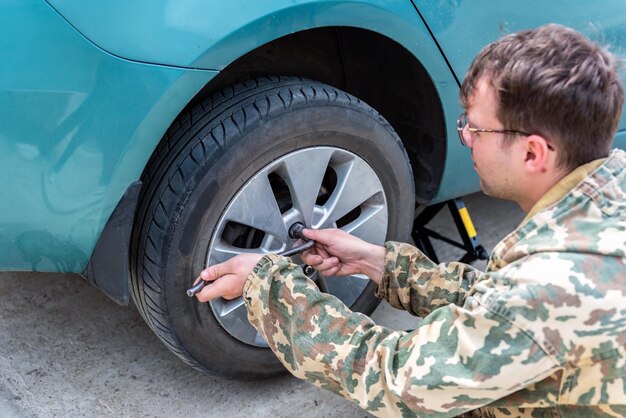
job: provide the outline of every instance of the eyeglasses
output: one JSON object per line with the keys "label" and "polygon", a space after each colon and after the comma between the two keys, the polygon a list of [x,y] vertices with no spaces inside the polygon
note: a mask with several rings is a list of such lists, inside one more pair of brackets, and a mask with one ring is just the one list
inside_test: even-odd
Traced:
{"label": "eyeglasses", "polygon": [[[461,143],[465,146],[469,146],[470,141],[473,143],[476,138],[476,133],[496,133],[514,135],[526,136],[530,136],[531,134],[526,132],[515,130],[502,130],[482,129],[470,127],[466,112],[463,112],[459,117],[457,121],[457,127],[456,127]],[[547,144],[548,149],[554,151],[554,148],[549,144]]]}
{"label": "eyeglasses", "polygon": [[[457,120],[457,131],[459,135],[459,139],[464,146],[469,146],[470,140],[473,144],[477,133],[492,133],[509,134],[526,136],[530,136],[530,134],[525,132],[514,130],[502,130],[482,129],[470,127],[466,112],[463,112]],[[467,136],[465,132],[468,132]]]}

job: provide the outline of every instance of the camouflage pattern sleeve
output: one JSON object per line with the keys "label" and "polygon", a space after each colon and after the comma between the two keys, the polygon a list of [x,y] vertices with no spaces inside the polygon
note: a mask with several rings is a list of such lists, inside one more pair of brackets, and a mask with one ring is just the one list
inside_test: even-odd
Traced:
{"label": "camouflage pattern sleeve", "polygon": [[390,241],[385,244],[386,250],[386,258],[381,283],[377,290],[377,296],[384,298],[395,308],[403,309],[414,315],[424,317],[437,308],[451,303],[462,306],[472,285],[483,273],[464,263],[454,262],[436,264],[415,247],[408,244]]}
{"label": "camouflage pattern sleeve", "polygon": [[319,292],[314,283],[305,276],[299,266],[282,257],[268,255],[262,258],[248,278],[244,290],[244,298],[250,323],[259,331],[278,358],[292,374],[353,401],[376,416],[453,416],[490,403],[552,374],[558,365],[527,334],[510,321],[490,311],[470,297],[463,308],[450,303],[436,310],[421,321],[417,329],[410,333],[394,331],[376,325],[365,315],[352,312],[334,296]]}

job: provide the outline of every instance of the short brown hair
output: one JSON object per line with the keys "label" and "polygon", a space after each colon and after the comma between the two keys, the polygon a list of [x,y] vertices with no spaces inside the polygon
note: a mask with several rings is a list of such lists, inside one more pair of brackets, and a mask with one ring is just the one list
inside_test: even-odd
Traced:
{"label": "short brown hair", "polygon": [[616,71],[616,62],[611,54],[576,31],[557,24],[551,24],[531,30],[526,30],[508,35],[483,48],[471,65],[461,87],[460,98],[465,108],[479,80],[486,76],[495,90],[498,103],[498,117],[506,129],[535,133],[549,138],[560,151],[558,165],[570,169],[608,155],[620,118],[624,96],[622,85]]}

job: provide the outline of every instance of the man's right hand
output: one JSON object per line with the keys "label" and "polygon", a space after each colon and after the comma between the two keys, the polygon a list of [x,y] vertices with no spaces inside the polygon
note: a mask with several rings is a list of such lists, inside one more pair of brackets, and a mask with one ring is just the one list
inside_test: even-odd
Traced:
{"label": "man's right hand", "polygon": [[385,248],[380,246],[369,243],[338,229],[325,229],[321,230],[303,229],[303,236],[316,242],[314,247],[302,253],[301,257],[304,262],[319,271],[325,276],[342,275],[364,274],[379,285],[385,260]]}

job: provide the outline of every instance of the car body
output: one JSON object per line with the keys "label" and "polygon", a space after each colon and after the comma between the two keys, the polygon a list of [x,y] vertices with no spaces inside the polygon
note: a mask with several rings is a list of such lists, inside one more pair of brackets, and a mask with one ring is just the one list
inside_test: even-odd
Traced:
{"label": "car body", "polygon": [[[482,46],[506,33],[555,21],[579,30],[610,48],[617,56],[626,57],[626,7],[618,0],[595,3],[576,1],[477,1],[371,0],[347,1],[276,0],[261,2],[238,0],[227,2],[191,0],[155,2],[150,0],[93,2],[74,0],[4,0],[0,5],[0,22],[4,32],[0,44],[0,174],[4,180],[0,192],[0,269],[80,273],[119,303],[128,304],[133,235],[150,160],[168,151],[164,143],[184,112],[192,112],[208,97],[246,80],[269,76],[295,76],[333,86],[367,103],[388,121],[401,140],[411,165],[416,203],[424,206],[477,191],[478,181],[467,152],[458,141],[454,123],[461,110],[458,98],[459,84],[472,59]],[[615,146],[626,148],[626,118],[621,118]]]}

